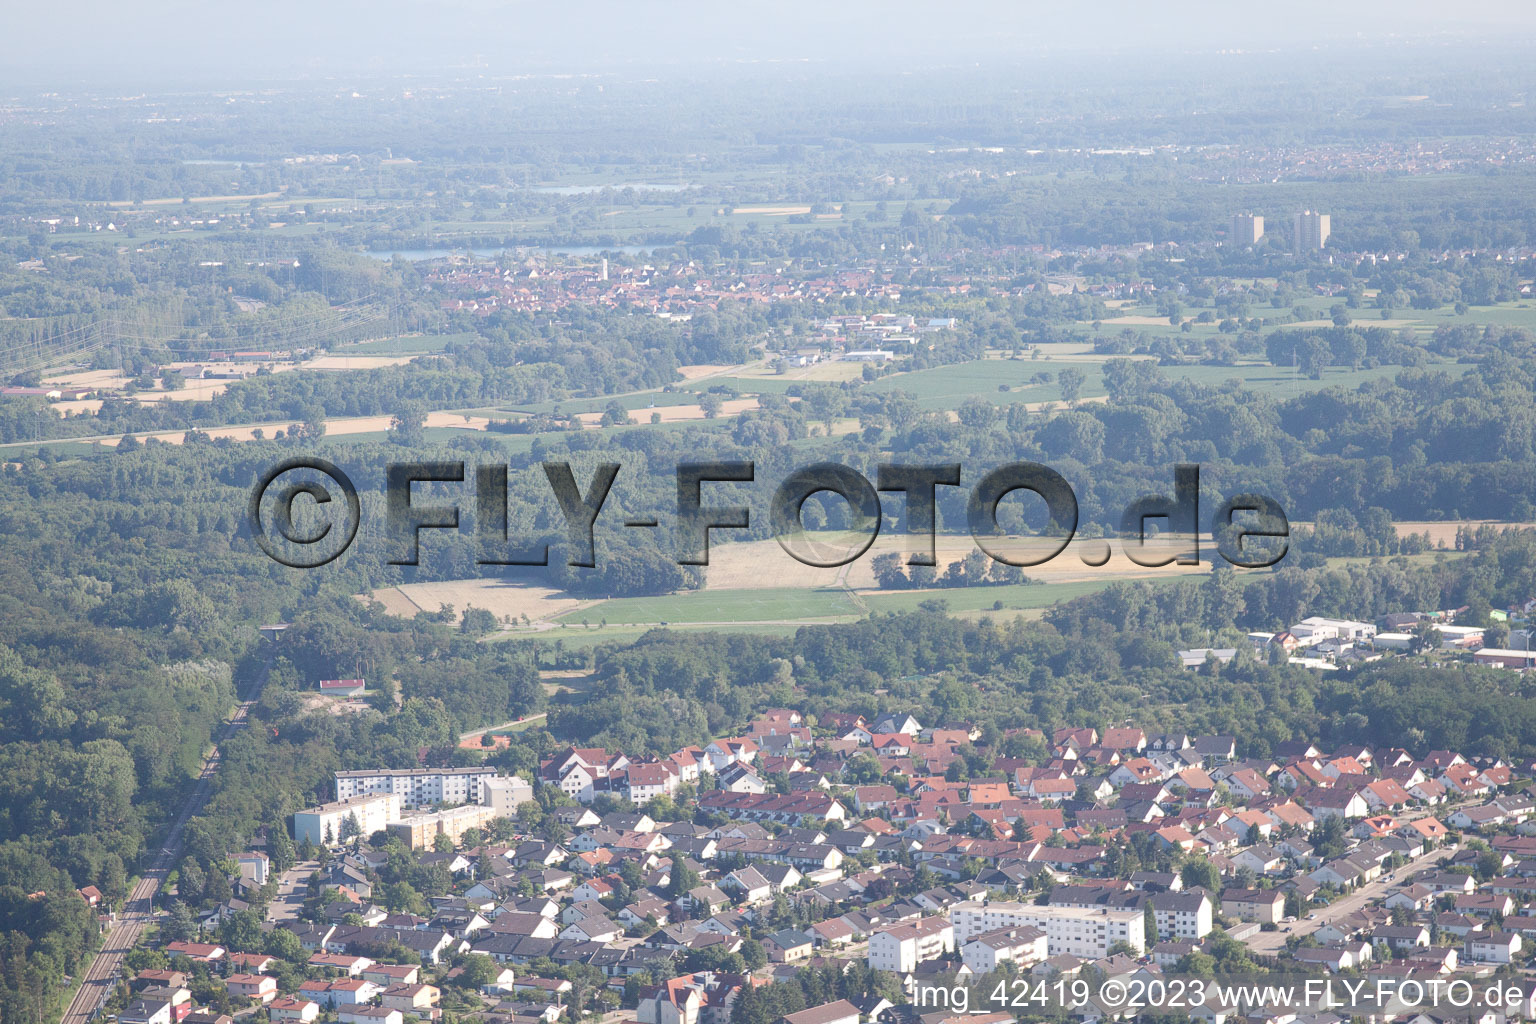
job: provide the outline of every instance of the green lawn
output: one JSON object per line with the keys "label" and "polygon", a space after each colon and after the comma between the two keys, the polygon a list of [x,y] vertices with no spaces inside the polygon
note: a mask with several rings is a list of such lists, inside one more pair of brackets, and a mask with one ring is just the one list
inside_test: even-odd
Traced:
{"label": "green lawn", "polygon": [[827,384],[832,382],[825,382],[801,380],[785,376],[756,376],[752,377],[724,376],[695,381],[679,387],[690,389],[689,402],[697,401],[697,394],[715,386],[726,386],[744,394],[783,394],[790,388],[797,385],[812,387],[818,384]]}
{"label": "green lawn", "polygon": [[585,398],[573,398],[535,404],[508,406],[508,411],[549,414],[557,409],[564,413],[596,413],[604,411],[611,403],[617,402],[632,414],[637,421],[644,423],[648,420],[644,413],[653,406],[657,408],[697,404],[699,395],[694,391],[663,392],[659,391],[647,391],[636,393]]}
{"label": "green lawn", "polygon": [[1471,307],[1465,316],[1457,316],[1450,305],[1433,311],[1407,310],[1399,311],[1397,315],[1405,318],[1414,317],[1421,319],[1428,329],[1446,324],[1464,324],[1521,327],[1536,330],[1536,301],[1525,300],[1491,306]]}
{"label": "green lawn", "polygon": [[[818,589],[770,588],[766,589],[710,590],[652,597],[615,599],[568,613],[556,620],[569,628],[541,634],[522,634],[527,639],[567,638],[572,632],[580,634],[583,620],[591,630],[605,620],[609,625],[600,631],[611,636],[627,627],[665,622],[670,625],[711,624],[711,628],[733,629],[759,626],[780,628],[786,620],[848,620],[865,614],[847,591],[835,588]],[[1036,609],[1096,592],[1117,581],[1111,577],[1100,580],[1064,583],[969,587],[911,592],[861,593],[858,598],[873,612],[896,612],[913,610],[926,600],[942,599],[955,611],[991,609],[999,600],[1005,609]],[[1180,577],[1153,577],[1151,581],[1161,584]]]}
{"label": "green lawn", "polygon": [[568,613],[556,621],[576,626],[584,619],[593,625],[605,620],[611,624],[658,623],[743,623],[832,618],[854,618],[863,614],[844,590],[836,589],[767,588],[744,590],[710,590],[652,597],[611,599],[593,606]]}
{"label": "green lawn", "polygon": [[[1054,378],[1064,369],[1075,366],[1087,375],[1081,397],[1091,397],[1103,394],[1101,363],[1038,359],[983,359],[886,376],[868,386],[875,391],[909,391],[923,408],[931,410],[953,410],[969,398],[975,397],[996,403],[1061,401],[1062,397]],[[1030,384],[1031,378],[1040,373],[1051,373],[1052,383]],[[1010,391],[998,390],[1006,384]]]}
{"label": "green lawn", "polygon": [[[621,625],[601,627],[595,624],[585,629],[578,623],[572,627],[540,632],[511,632],[494,635],[487,639],[492,642],[516,642],[552,644],[558,643],[565,649],[584,649],[611,642],[631,643],[656,626]],[[734,623],[726,625],[699,625],[669,621],[668,629],[707,632],[724,632],[768,636],[791,636],[803,626],[796,624],[750,623]]]}

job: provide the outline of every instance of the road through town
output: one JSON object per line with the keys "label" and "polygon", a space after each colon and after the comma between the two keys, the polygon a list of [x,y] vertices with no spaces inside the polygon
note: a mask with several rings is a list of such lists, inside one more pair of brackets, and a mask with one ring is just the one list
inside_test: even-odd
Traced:
{"label": "road through town", "polygon": [[[84,1024],[109,996],[125,955],[135,946],[155,916],[153,900],[181,855],[182,831],[187,821],[202,808],[221,760],[217,742],[205,755],[195,786],[167,834],[161,849],[129,895],[122,911],[106,935],[99,951],[86,969],[74,998],[61,1020],[61,1024]],[[252,701],[239,703],[226,723],[220,737],[220,743],[243,726]]]}
{"label": "road through town", "polygon": [[1373,900],[1385,897],[1390,890],[1405,885],[1411,877],[1429,867],[1453,856],[1459,847],[1453,846],[1426,851],[1393,872],[1383,874],[1377,879],[1359,887],[1314,912],[1311,918],[1305,918],[1292,925],[1290,931],[1261,932],[1248,941],[1249,948],[1257,955],[1274,956],[1284,947],[1286,939],[1293,934],[1304,937],[1330,921],[1338,920],[1361,909]]}

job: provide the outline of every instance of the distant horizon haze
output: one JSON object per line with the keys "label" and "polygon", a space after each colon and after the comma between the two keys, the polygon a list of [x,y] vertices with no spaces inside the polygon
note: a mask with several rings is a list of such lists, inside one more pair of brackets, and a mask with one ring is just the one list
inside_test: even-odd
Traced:
{"label": "distant horizon haze", "polygon": [[153,88],[352,75],[433,74],[476,71],[491,75],[601,72],[645,68],[693,69],[759,62],[805,62],[827,69],[900,69],[912,65],[1016,63],[1056,55],[1144,55],[1172,59],[1199,53],[1436,39],[1503,45],[1536,33],[1536,5],[1508,0],[1450,5],[1422,0],[1325,4],[1316,0],[1255,6],[1188,0],[1156,7],[1114,1],[1087,6],[962,0],[941,6],[907,0],[812,3],[806,1],[711,3],[689,0],[656,3],[580,0],[558,5],[482,0],[321,0],[309,4],[281,0],[238,14],[223,5],[164,0],[124,4],[93,0],[67,0],[55,4],[11,5],[0,23],[0,87],[44,90],[106,85]]}

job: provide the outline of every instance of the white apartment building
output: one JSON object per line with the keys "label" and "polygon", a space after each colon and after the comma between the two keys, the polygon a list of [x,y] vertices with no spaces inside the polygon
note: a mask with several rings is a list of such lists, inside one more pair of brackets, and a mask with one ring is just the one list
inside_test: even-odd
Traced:
{"label": "white apartment building", "polygon": [[580,763],[572,763],[559,778],[558,786],[568,797],[582,804],[590,804],[597,796],[596,783],[598,778],[597,769]]}
{"label": "white apartment building", "polygon": [[497,775],[494,767],[476,767],[458,768],[382,769],[336,772],[337,800],[345,800],[358,796],[379,793],[394,793],[402,805],[422,806],[438,803],[452,804],[481,803],[483,783]]}
{"label": "white apartment building", "polygon": [[955,934],[950,922],[938,917],[931,917],[903,924],[869,936],[867,961],[870,968],[903,974],[914,970],[919,963],[938,958],[955,949]]}
{"label": "white apartment building", "polygon": [[1003,962],[1012,962],[1024,968],[1048,959],[1048,942],[1046,934],[1035,927],[1002,929],[977,936],[961,946],[962,961],[976,974],[985,974],[997,969]]}
{"label": "white apartment building", "polygon": [[295,841],[302,842],[307,838],[314,845],[336,845],[342,841],[346,821],[350,819],[357,825],[357,834],[365,838],[378,831],[384,830],[389,823],[399,818],[400,799],[392,793],[375,793],[342,800],[295,812],[293,829]]}
{"label": "white apartment building", "polygon": [[1141,910],[1047,906],[1010,902],[968,902],[955,904],[950,913],[955,939],[963,944],[980,935],[1006,928],[1036,928],[1046,933],[1049,956],[1070,955],[1088,958],[1103,958],[1116,943],[1125,942],[1138,956],[1145,951],[1144,915]]}
{"label": "white apartment building", "polygon": [[1214,907],[1212,902],[1205,892],[1198,891],[1157,893],[1151,899],[1160,936],[1165,939],[1196,940],[1202,939],[1212,931]]}
{"label": "white apartment building", "polygon": [[675,767],[667,763],[631,765],[624,771],[629,799],[637,805],[644,805],[661,796],[674,796],[681,785],[681,779]]}

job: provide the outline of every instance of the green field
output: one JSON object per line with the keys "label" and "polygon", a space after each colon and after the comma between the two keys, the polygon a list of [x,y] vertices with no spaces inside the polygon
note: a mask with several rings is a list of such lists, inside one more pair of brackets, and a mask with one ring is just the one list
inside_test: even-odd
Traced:
{"label": "green field", "polygon": [[[1062,397],[1054,377],[1069,366],[1083,371],[1087,378],[1082,389],[1082,397],[1092,397],[1103,394],[1101,363],[1094,362],[1076,362],[1039,359],[983,359],[886,376],[869,386],[872,390],[884,392],[903,390],[910,392],[923,408],[934,411],[955,409],[967,399],[974,397],[997,403],[1062,401]],[[1051,383],[1029,384],[1031,378],[1040,373],[1050,373],[1053,379]],[[1010,390],[1000,391],[1001,385],[1007,385]]]}
{"label": "green field", "polygon": [[1411,317],[1421,319],[1427,329],[1444,325],[1467,324],[1518,327],[1536,330],[1536,302],[1527,300],[1484,307],[1472,307],[1464,317],[1456,315],[1453,308],[1449,306],[1430,311],[1410,310],[1398,311],[1398,316],[1406,318]]}
{"label": "green field", "polygon": [[[651,407],[669,407],[698,404],[698,393],[694,391],[663,392],[659,391],[645,391],[633,393],[583,398],[574,398],[551,402],[507,406],[507,412],[551,414],[558,409],[562,413],[600,413],[615,401],[631,412],[638,421],[645,422],[644,412]],[[708,381],[706,385],[718,382]]]}
{"label": "green field", "polygon": [[[901,612],[914,610],[927,600],[945,601],[951,611],[975,611],[991,609],[1000,601],[1004,610],[1027,610],[1038,609],[1097,592],[1121,580],[1112,576],[1097,580],[1043,584],[960,587],[907,593],[899,591],[861,594],[861,598],[873,612]],[[1149,578],[1136,581],[1163,584],[1183,577],[1169,575]]]}
{"label": "green field", "polygon": [[[791,631],[807,619],[826,622],[847,621],[872,613],[910,611],[929,600],[943,600],[953,611],[982,611],[1001,601],[1004,610],[1032,610],[1100,591],[1118,580],[1107,578],[1100,580],[1047,584],[965,587],[907,592],[862,592],[856,598],[846,590],[778,588],[700,591],[652,597],[611,599],[557,618],[563,629],[541,633],[505,634],[505,638],[560,639],[596,634],[611,639],[635,634],[659,623],[724,630]],[[1181,577],[1169,576],[1149,580],[1161,584]]]}
{"label": "green field", "polygon": [[[648,625],[627,625],[599,627],[595,624],[588,628],[582,628],[579,623],[572,627],[538,632],[520,631],[495,634],[486,638],[488,642],[523,642],[559,645],[563,649],[585,649],[606,643],[630,643],[656,627]],[[723,626],[669,623],[668,630],[697,630],[707,632],[726,632],[766,636],[791,636],[803,626],[797,624],[747,623]]]}
{"label": "green field", "polygon": [[829,618],[854,618],[863,614],[845,591],[840,589],[807,590],[792,588],[766,588],[747,590],[698,591],[663,596],[613,599],[566,614],[555,621],[574,626],[586,621],[595,624],[603,620],[613,624],[779,622]]}
{"label": "green field", "polygon": [[743,394],[783,394],[794,386],[811,387],[824,382],[801,380],[785,376],[767,376],[757,377],[724,376],[691,382],[678,386],[686,388],[691,392],[689,401],[697,401],[697,394],[716,386],[725,386]]}
{"label": "green field", "polygon": [[[913,394],[920,406],[931,411],[952,410],[973,396],[999,404],[1064,401],[1054,378],[1066,367],[1075,367],[1086,375],[1080,398],[1097,398],[1106,394],[1101,362],[1039,359],[984,359],[887,376],[868,386],[879,391],[905,390]],[[1198,365],[1158,366],[1161,373],[1170,378],[1216,386],[1234,378],[1279,400],[1335,386],[1353,387],[1371,380],[1395,377],[1404,368],[1392,365],[1356,370],[1345,367],[1328,367],[1316,381],[1292,369],[1274,367],[1266,363],[1231,366]],[[1467,364],[1445,362],[1431,365],[1455,375],[1466,372]],[[1051,383],[1031,385],[1028,380],[1039,372],[1049,372],[1053,378]],[[1000,385],[1008,385],[1009,391],[999,391]]]}

